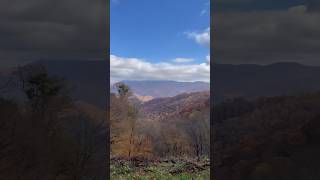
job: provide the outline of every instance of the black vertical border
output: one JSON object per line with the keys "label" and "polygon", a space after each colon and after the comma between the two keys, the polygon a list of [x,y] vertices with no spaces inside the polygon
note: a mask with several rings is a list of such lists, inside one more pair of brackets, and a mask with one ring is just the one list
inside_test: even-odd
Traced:
{"label": "black vertical border", "polygon": [[106,179],[109,180],[110,178],[110,123],[109,125],[110,115],[109,111],[110,107],[110,0],[106,0],[106,17],[105,21],[106,25],[106,32],[105,30],[106,36],[105,38],[106,42],[106,47],[105,52],[106,58],[105,56],[106,64],[107,74],[103,75],[107,77],[106,80],[106,124],[105,124],[107,129],[106,142]]}
{"label": "black vertical border", "polygon": [[213,88],[213,75],[214,67],[213,48],[213,30],[214,29],[213,24],[213,11],[212,13],[213,7],[213,1],[215,0],[210,0],[209,13],[210,11],[210,53],[209,51],[210,57],[210,158],[210,179],[213,180],[214,174],[214,162],[213,164],[214,158],[214,128],[213,109],[213,103],[214,99],[213,94],[214,93]]}

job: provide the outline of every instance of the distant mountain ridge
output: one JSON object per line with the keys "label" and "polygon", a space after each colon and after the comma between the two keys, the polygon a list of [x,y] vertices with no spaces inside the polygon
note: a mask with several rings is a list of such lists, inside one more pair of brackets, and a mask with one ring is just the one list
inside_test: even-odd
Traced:
{"label": "distant mountain ridge", "polygon": [[[239,96],[248,97],[269,96],[297,94],[305,92],[314,92],[320,90],[320,67],[303,65],[296,63],[277,63],[269,65],[259,65],[245,64],[241,65],[223,64],[214,64],[211,68],[213,75],[212,79],[214,102],[217,103],[229,98]],[[106,107],[107,96],[106,93],[109,86],[107,83],[107,65],[106,61],[98,60],[87,61],[73,60],[48,60],[44,61],[39,61],[48,67],[49,73],[55,75],[63,77],[76,89],[71,91],[75,98],[100,107]],[[132,88],[134,92],[140,96],[152,96],[152,98],[174,96],[183,92],[202,91],[209,91],[209,83],[197,82],[152,81],[124,81]],[[0,77],[3,81],[7,79],[7,73],[3,73]],[[152,99],[150,97],[142,99]]]}
{"label": "distant mountain ridge", "polygon": [[[172,97],[182,93],[186,93],[204,91],[209,91],[210,87],[210,84],[205,82],[195,81],[197,82],[181,82],[173,81],[157,80],[135,81],[123,80],[125,81],[121,81],[126,84],[130,87],[133,92],[139,96],[150,96],[154,98],[165,97]],[[112,91],[114,92],[115,90],[113,87]]]}
{"label": "distant mountain ridge", "polygon": [[107,95],[107,90],[108,86],[107,81],[108,74],[107,73],[107,65],[106,61],[100,60],[57,60],[53,61],[48,60],[44,61],[38,61],[43,64],[47,67],[49,74],[62,77],[66,79],[70,84],[72,88],[72,96],[78,100],[81,100],[99,107],[104,108],[106,107]]}
{"label": "distant mountain ridge", "polygon": [[281,63],[276,63],[268,65],[264,65],[244,64],[240,65],[222,64],[215,64],[210,68],[213,72],[213,77],[212,81],[214,88],[214,100],[216,104],[226,99],[236,97],[243,97],[252,98],[260,96],[294,95],[304,93],[320,91],[320,67],[303,65],[296,63],[289,63],[283,62]]}
{"label": "distant mountain ridge", "polygon": [[[107,81],[108,74],[106,61],[100,60],[39,60],[41,61],[36,61],[30,64],[41,64],[45,66],[50,76],[54,76],[61,77],[65,79],[70,89],[69,94],[77,101],[82,101],[91,104],[100,108],[105,109],[107,100],[107,90],[108,86]],[[3,85],[7,79],[12,75],[6,72],[4,73],[0,73],[0,85]],[[17,94],[11,93],[11,96],[17,97]]]}

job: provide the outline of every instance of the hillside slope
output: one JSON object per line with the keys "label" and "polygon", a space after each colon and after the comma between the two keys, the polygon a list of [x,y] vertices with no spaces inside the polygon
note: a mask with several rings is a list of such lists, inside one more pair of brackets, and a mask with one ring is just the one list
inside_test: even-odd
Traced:
{"label": "hillside slope", "polygon": [[320,160],[319,152],[320,148],[320,118],[320,93],[315,93],[297,96],[281,96],[277,97],[261,98],[251,101],[241,100],[239,99],[215,106],[214,117],[214,130],[215,134],[214,149],[215,178],[223,180],[272,179],[290,179],[294,180],[307,179],[310,177],[319,177],[319,169],[318,163]]}
{"label": "hillside slope", "polygon": [[142,106],[145,119],[150,120],[160,120],[166,117],[172,116],[181,115],[185,113],[190,113],[195,110],[209,107],[209,102],[210,92],[208,91],[204,91],[202,92],[183,93],[173,97],[159,98],[154,99],[143,104],[143,106]]}

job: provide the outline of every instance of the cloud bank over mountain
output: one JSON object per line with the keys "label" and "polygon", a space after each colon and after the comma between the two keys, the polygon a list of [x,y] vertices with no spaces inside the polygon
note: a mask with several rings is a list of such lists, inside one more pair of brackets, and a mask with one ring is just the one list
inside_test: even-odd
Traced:
{"label": "cloud bank over mountain", "polygon": [[[279,62],[296,62],[311,65],[320,65],[319,57],[320,33],[320,22],[319,4],[311,0],[298,4],[289,3],[289,1],[284,1],[272,4],[264,0],[246,0],[234,1],[230,0],[228,5],[226,2],[217,3],[216,7],[221,7],[213,11],[214,15],[214,36],[213,47],[215,55],[215,60],[220,63],[245,64],[269,64]],[[264,4],[264,9],[261,9],[262,5],[258,4]],[[247,9],[240,9],[245,6]]]}
{"label": "cloud bank over mountain", "polygon": [[105,57],[104,50],[107,45],[106,42],[106,1],[102,0],[84,0],[80,1],[74,0],[32,0],[28,1],[20,0],[4,0],[0,2],[0,52],[1,66],[13,66],[19,64],[46,58],[55,59],[96,59]]}
{"label": "cloud bank over mountain", "polygon": [[152,63],[142,59],[121,57],[114,55],[110,55],[110,61],[111,61],[110,65],[111,83],[113,83],[122,80],[166,80],[183,81],[190,82],[195,81],[199,81],[210,82],[210,67],[208,63],[194,64],[185,64],[181,63],[177,64],[171,63]]}

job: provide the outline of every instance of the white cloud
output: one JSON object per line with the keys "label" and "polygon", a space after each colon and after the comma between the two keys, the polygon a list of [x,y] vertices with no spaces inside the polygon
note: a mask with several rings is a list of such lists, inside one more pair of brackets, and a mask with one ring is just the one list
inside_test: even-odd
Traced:
{"label": "white cloud", "polygon": [[297,5],[299,6],[294,6],[289,8],[288,11],[294,13],[306,13],[307,11],[307,6],[305,5]]}
{"label": "white cloud", "polygon": [[209,66],[210,64],[210,55],[207,55],[206,58],[206,59],[207,62],[206,62]]}
{"label": "white cloud", "polygon": [[209,82],[210,76],[210,67],[207,63],[195,64],[182,64],[160,63],[151,63],[144,60],[143,59],[119,57],[111,54],[110,59],[111,63],[110,64],[111,84],[121,80],[170,80],[191,82],[194,81],[202,81]]}
{"label": "white cloud", "polygon": [[207,9],[203,9],[200,14],[202,16],[206,14],[207,13]]}
{"label": "white cloud", "polygon": [[178,63],[185,63],[194,61],[194,59],[190,58],[176,58],[172,61]]}
{"label": "white cloud", "polygon": [[209,1],[204,4],[205,8],[201,11],[200,15],[202,16],[208,13],[208,12],[210,8],[210,1]]}
{"label": "white cloud", "polygon": [[111,0],[111,3],[114,3],[117,4],[121,2],[118,0]]}
{"label": "white cloud", "polygon": [[196,41],[197,43],[202,45],[208,48],[210,47],[210,28],[205,29],[204,31],[200,32],[186,32],[187,37]]}
{"label": "white cloud", "polygon": [[300,5],[298,6],[293,6],[287,9],[275,10],[228,12],[219,12],[215,13],[215,36],[214,61],[218,63],[237,64],[267,64],[279,62],[296,62],[308,65],[320,65],[319,59],[320,25],[320,13],[310,10],[308,6]]}

